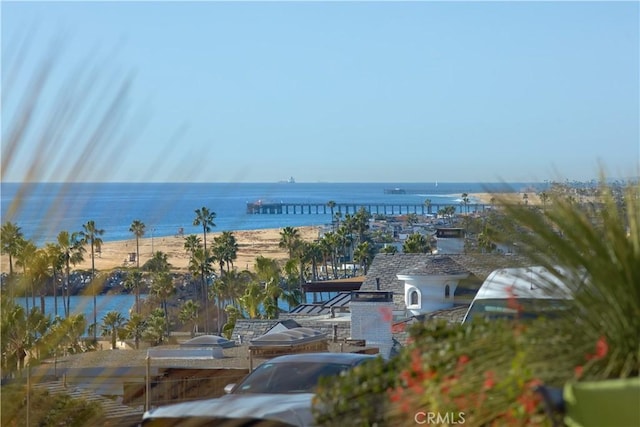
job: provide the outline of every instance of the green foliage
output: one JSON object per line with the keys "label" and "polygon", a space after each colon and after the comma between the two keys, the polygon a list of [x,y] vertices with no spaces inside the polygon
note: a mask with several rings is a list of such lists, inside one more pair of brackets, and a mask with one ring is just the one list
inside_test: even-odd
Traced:
{"label": "green foliage", "polygon": [[426,236],[418,233],[413,233],[408,236],[403,244],[402,248],[404,253],[431,253],[431,247],[428,240]]}
{"label": "green foliage", "polygon": [[79,427],[99,424],[103,417],[102,407],[96,402],[91,402],[81,399],[75,399],[65,394],[50,395],[47,391],[32,390],[29,397],[29,403],[27,407],[26,386],[19,384],[2,386],[1,399],[1,414],[0,425],[5,426],[26,426],[29,419],[29,425],[42,426],[75,426]]}
{"label": "green foliage", "polygon": [[575,295],[574,303],[557,318],[526,321],[477,319],[469,324],[453,325],[432,321],[411,326],[410,343],[386,364],[352,371],[319,389],[314,405],[316,418],[322,425],[342,425],[347,418],[356,425],[412,425],[416,423],[414,416],[422,411],[450,415],[468,425],[540,425],[549,421],[542,412],[534,387],[541,383],[560,386],[569,381],[637,377],[640,371],[640,226],[640,187],[634,183],[616,196],[603,184],[597,202],[579,205],[571,198],[551,197],[542,209],[523,204],[504,204],[503,208],[509,221],[489,221],[489,232],[506,242],[517,235],[519,245],[534,264],[543,266],[569,287]]}

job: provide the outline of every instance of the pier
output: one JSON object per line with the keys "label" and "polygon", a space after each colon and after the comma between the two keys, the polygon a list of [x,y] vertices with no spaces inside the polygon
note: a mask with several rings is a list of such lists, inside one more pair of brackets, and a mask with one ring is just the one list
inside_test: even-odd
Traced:
{"label": "pier", "polygon": [[[469,213],[486,211],[487,205],[483,204],[432,204],[428,206],[424,204],[390,203],[375,203],[336,203],[333,208],[333,213],[354,214],[363,208],[372,215],[404,215],[412,213],[423,215],[428,214],[436,214],[441,209],[448,206],[454,206],[459,213]],[[246,209],[246,214],[280,214],[284,215],[295,214],[320,214],[324,215],[332,213],[332,211],[326,203],[296,203],[274,202],[248,202]]]}

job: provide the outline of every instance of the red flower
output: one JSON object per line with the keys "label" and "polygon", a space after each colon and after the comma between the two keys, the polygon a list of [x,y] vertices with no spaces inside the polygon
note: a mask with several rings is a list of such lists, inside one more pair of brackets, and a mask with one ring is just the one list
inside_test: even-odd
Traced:
{"label": "red flower", "polygon": [[577,379],[581,378],[583,374],[583,366],[576,366],[574,369],[574,374],[576,378]]}
{"label": "red flower", "polygon": [[384,322],[389,323],[393,320],[393,313],[391,308],[389,307],[379,307],[378,309],[381,315]]}
{"label": "red flower", "polygon": [[608,344],[605,336],[601,336],[597,342],[596,345],[596,351],[594,356],[596,360],[600,360],[602,359],[607,355],[608,351]]}
{"label": "red flower", "polygon": [[390,388],[387,391],[387,392],[390,398],[391,402],[397,402],[401,400],[403,393],[403,389],[400,387],[398,387],[394,389]]}
{"label": "red flower", "polygon": [[457,364],[460,368],[461,367],[465,365],[469,362],[470,359],[468,355],[462,354],[464,355],[459,356]]}
{"label": "red flower", "polygon": [[525,393],[518,398],[519,403],[521,404],[527,414],[533,414],[536,410],[539,402],[535,395],[529,393]]}
{"label": "red flower", "polygon": [[494,387],[496,383],[495,376],[493,372],[494,371],[487,371],[484,376],[485,376],[483,387],[486,390],[490,389]]}
{"label": "red flower", "polygon": [[518,303],[517,297],[514,291],[514,287],[513,285],[506,288],[506,291],[508,295],[507,304],[508,308],[515,310],[519,313],[523,310],[523,306]]}

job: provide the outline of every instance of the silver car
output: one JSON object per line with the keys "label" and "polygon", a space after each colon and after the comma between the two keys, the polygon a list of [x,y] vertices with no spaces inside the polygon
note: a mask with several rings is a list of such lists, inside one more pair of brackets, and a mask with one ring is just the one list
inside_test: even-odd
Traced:
{"label": "silver car", "polygon": [[377,357],[372,355],[348,353],[306,353],[293,355],[279,356],[263,363],[236,385],[229,385],[224,389],[228,394],[219,398],[187,402],[160,407],[149,411],[144,414],[142,423],[143,427],[169,426],[314,426],[314,420],[311,410],[314,391],[320,377],[333,376]]}

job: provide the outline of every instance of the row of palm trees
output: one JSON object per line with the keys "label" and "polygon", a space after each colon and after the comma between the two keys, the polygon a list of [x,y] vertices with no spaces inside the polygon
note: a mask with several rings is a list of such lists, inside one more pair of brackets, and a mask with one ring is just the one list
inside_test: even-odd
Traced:
{"label": "row of palm trees", "polygon": [[[326,278],[338,278],[342,273],[340,263],[357,262],[365,274],[377,250],[377,244],[369,231],[370,214],[364,209],[343,218],[338,211],[333,228],[315,241],[304,241],[295,227],[284,227],[281,232],[279,246],[288,250],[289,258],[282,264],[268,258],[257,257],[254,272],[235,270],[234,263],[237,257],[238,245],[233,232],[224,232],[214,238],[213,243],[207,239],[217,215],[205,207],[195,210],[194,225],[202,226],[203,236],[189,235],[184,238],[184,247],[189,255],[189,270],[197,282],[198,290],[196,298],[183,302],[177,313],[171,313],[170,300],[176,289],[168,256],[157,250],[144,265],[140,264],[139,241],[145,234],[146,226],[141,220],[134,220],[129,229],[136,239],[136,267],[126,272],[125,286],[135,294],[135,311],[126,322],[121,314],[109,313],[102,321],[102,332],[113,339],[124,329],[137,344],[141,338],[157,343],[169,335],[174,316],[194,332],[204,316],[204,333],[210,333],[210,302],[216,303],[218,332],[232,330],[233,320],[239,317],[278,317],[278,300],[283,299],[293,307],[303,301],[303,282],[320,278],[319,268],[323,265]],[[20,227],[10,222],[2,224],[1,249],[9,258],[8,300],[12,301],[18,290],[26,296],[26,313],[34,312],[36,291],[41,296],[40,314],[45,313],[44,298],[47,283],[53,281],[55,323],[74,318],[70,313],[71,278],[72,268],[82,262],[88,252],[91,258],[90,291],[93,297],[93,322],[89,327],[95,343],[99,327],[96,306],[98,287],[95,264],[95,258],[103,243],[104,230],[97,227],[94,221],[88,221],[79,232],[62,231],[58,235],[55,243],[47,243],[44,248],[38,248],[23,236]],[[157,307],[142,317],[140,293],[147,285],[151,304],[157,303]],[[58,317],[58,285],[62,281],[63,317]],[[14,267],[22,267],[22,275],[14,271]],[[33,308],[29,309],[29,294],[31,294]]]}

